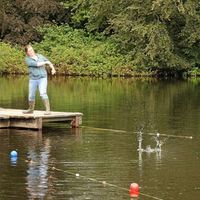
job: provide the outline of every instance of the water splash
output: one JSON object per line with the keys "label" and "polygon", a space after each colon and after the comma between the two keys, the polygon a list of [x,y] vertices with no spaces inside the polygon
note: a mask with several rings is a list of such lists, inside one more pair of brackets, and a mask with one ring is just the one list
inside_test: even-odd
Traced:
{"label": "water splash", "polygon": [[142,136],[143,134],[140,130],[138,133],[137,139],[138,137],[139,146],[138,144],[138,149],[137,150],[139,151],[143,151],[142,147],[142,143],[143,137]]}
{"label": "water splash", "polygon": [[149,145],[147,145],[145,149],[142,148],[143,134],[143,132],[141,131],[139,131],[137,136],[138,142],[138,149],[136,149],[140,152],[148,152],[146,153],[161,152],[162,150],[162,146],[164,143],[166,139],[161,140],[160,138],[160,134],[158,133],[159,132],[155,133],[155,137],[154,135],[153,138],[156,143],[154,148],[153,148]]}

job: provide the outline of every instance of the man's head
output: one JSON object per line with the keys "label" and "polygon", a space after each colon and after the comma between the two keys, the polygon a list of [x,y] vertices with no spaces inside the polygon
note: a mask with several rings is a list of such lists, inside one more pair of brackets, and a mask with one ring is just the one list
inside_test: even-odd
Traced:
{"label": "man's head", "polygon": [[31,57],[35,56],[35,52],[32,46],[31,45],[27,45],[26,47],[25,45],[25,51],[27,55],[27,56]]}

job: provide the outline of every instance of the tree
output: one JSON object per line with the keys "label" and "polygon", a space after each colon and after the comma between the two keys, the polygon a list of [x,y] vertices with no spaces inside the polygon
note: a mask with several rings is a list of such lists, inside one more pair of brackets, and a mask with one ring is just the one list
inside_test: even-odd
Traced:
{"label": "tree", "polygon": [[199,44],[200,38],[199,32],[200,26],[200,5],[198,0],[149,0],[145,1],[139,0],[112,0],[108,1],[98,0],[90,0],[90,9],[87,28],[91,31],[104,31],[107,35],[108,33],[115,37],[120,46],[121,52],[126,54],[130,54],[135,64],[144,68],[172,70],[177,69],[183,70],[199,64],[200,60],[199,54],[200,50]]}
{"label": "tree", "polygon": [[38,27],[43,25],[47,23],[57,23],[64,22],[68,21],[68,16],[66,11],[61,4],[60,0],[33,0],[35,1],[27,0],[2,0],[0,4],[1,8],[0,22],[1,40],[6,41],[13,43],[25,44],[32,41],[40,41],[41,37],[37,30]]}

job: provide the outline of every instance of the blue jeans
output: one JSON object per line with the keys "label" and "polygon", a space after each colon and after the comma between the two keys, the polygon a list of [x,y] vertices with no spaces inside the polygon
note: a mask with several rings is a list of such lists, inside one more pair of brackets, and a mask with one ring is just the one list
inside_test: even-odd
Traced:
{"label": "blue jeans", "polygon": [[30,79],[29,82],[29,101],[35,101],[35,97],[37,88],[39,89],[40,96],[41,96],[43,100],[46,99],[48,99],[47,92],[47,78],[41,78],[36,80]]}

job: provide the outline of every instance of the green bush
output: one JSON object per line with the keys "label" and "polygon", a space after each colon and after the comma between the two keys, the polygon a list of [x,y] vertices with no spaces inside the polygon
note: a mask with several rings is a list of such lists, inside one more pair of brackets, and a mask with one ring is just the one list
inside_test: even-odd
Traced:
{"label": "green bush", "polygon": [[63,74],[91,75],[101,76],[105,74],[113,75],[120,74],[120,68],[129,67],[130,69],[130,60],[128,56],[124,55],[118,53],[117,46],[114,41],[100,35],[95,36],[87,33],[82,30],[73,29],[68,26],[55,26],[45,27],[40,30],[44,37],[42,42],[34,44],[35,48],[40,52],[48,56],[55,65],[57,69],[58,73]]}
{"label": "green bush", "polygon": [[[122,76],[131,75],[135,76],[142,75],[151,75],[151,72],[139,69],[133,65],[129,56],[119,53],[117,45],[111,38],[107,38],[101,34],[95,35],[89,34],[83,30],[75,29],[70,28],[72,27],[61,25],[63,26],[47,26],[39,29],[39,30],[43,36],[43,40],[39,43],[33,43],[33,46],[36,52],[40,53],[49,58],[55,66],[58,74],[70,75],[105,76]],[[27,73],[27,68],[24,61],[25,55],[21,47],[16,46],[12,46],[9,44],[4,43],[0,43],[0,73],[15,74],[23,74]]]}
{"label": "green bush", "polygon": [[4,43],[1,42],[0,45],[0,73],[9,74],[18,74],[22,73],[23,74],[27,72],[27,69],[24,62],[24,54],[22,50],[19,49],[21,48],[16,47],[12,47],[11,45]]}

